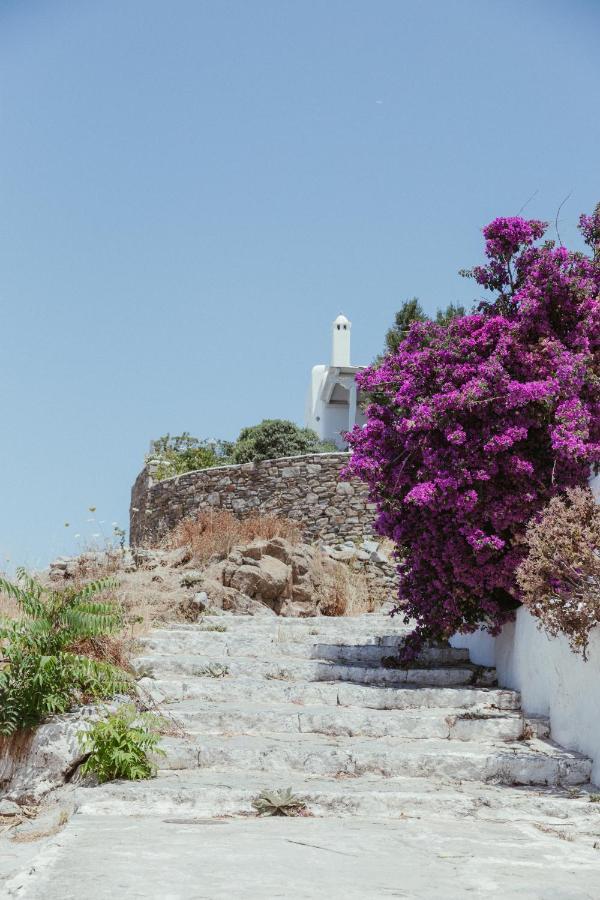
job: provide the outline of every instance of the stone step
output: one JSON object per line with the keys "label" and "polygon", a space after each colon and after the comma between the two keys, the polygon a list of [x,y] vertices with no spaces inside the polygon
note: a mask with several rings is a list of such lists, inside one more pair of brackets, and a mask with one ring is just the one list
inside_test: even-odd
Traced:
{"label": "stone step", "polygon": [[136,659],[132,666],[138,676],[186,675],[200,678],[221,670],[224,664],[227,668],[227,676],[240,676],[249,672],[271,680],[296,681],[344,681],[352,683],[391,686],[413,684],[417,685],[446,686],[467,685],[492,686],[495,682],[495,670],[472,666],[437,667],[398,669],[386,669],[378,667],[341,665],[330,661],[302,660],[286,657],[277,660],[248,657],[228,657],[224,662],[223,657],[200,655],[179,654],[175,655],[143,656]]}
{"label": "stone step", "polygon": [[293,738],[281,736],[198,736],[190,738],[165,738],[163,744],[168,756],[158,763],[165,769],[209,768],[216,770],[263,771],[273,775],[286,775],[293,772],[331,777],[373,775],[392,777],[446,778],[458,781],[491,781],[508,784],[573,785],[589,782],[592,764],[590,760],[577,753],[565,750],[547,741],[522,742],[497,746],[492,744],[431,739],[425,740],[334,738],[313,734],[295,734]]}
{"label": "stone step", "polygon": [[[397,636],[374,636],[371,643],[346,643],[316,642],[317,638],[310,635],[302,635],[302,641],[282,640],[273,637],[238,635],[204,632],[185,632],[161,631],[137,641],[148,655],[204,654],[219,657],[253,657],[274,658],[285,657],[337,661],[353,665],[380,665],[386,657],[394,658],[402,650],[402,638]],[[420,665],[436,664],[451,665],[469,662],[469,650],[447,647],[428,647],[420,653],[416,661]]]}
{"label": "stone step", "polygon": [[254,629],[274,630],[281,628],[300,630],[317,629],[324,630],[328,629],[339,634],[349,631],[368,631],[383,628],[397,634],[402,631],[409,634],[411,625],[405,625],[401,616],[392,617],[387,613],[370,613],[357,616],[322,616],[295,618],[279,617],[275,615],[256,616],[228,614],[203,615],[196,623],[169,623],[169,629],[192,630],[202,628],[208,625],[224,625],[229,628],[247,631]]}
{"label": "stone step", "polygon": [[400,737],[415,739],[434,738],[466,741],[477,740],[516,741],[523,735],[523,719],[520,714],[492,712],[479,709],[469,712],[457,709],[434,709],[378,711],[340,707],[254,704],[208,704],[196,701],[189,701],[170,707],[169,713],[189,734],[283,734],[313,733],[333,736]]}
{"label": "stone step", "polygon": [[252,803],[264,790],[281,791],[290,788],[295,796],[304,802],[310,815],[320,817],[375,816],[389,818],[430,815],[441,816],[451,821],[467,816],[511,823],[550,820],[555,824],[580,822],[583,828],[597,827],[597,811],[590,801],[586,786],[579,799],[575,799],[564,790],[553,788],[530,791],[523,788],[465,782],[459,785],[454,782],[429,782],[425,779],[365,777],[335,780],[297,776],[248,772],[223,774],[205,770],[184,771],[161,771],[154,780],[136,782],[118,781],[92,788],[76,787],[73,798],[79,815],[161,816],[210,818],[256,814]]}
{"label": "stone step", "polygon": [[248,677],[230,678],[142,678],[138,683],[142,697],[149,696],[153,701],[170,703],[193,699],[209,702],[285,703],[350,707],[384,710],[445,707],[465,709],[476,707],[501,710],[520,710],[520,698],[518,692],[496,688],[459,687],[455,688],[417,687],[378,687],[345,683],[307,682],[289,682]]}

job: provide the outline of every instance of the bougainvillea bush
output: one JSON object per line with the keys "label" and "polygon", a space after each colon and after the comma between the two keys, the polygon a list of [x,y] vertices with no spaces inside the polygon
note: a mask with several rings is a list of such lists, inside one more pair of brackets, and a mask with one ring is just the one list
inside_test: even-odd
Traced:
{"label": "bougainvillea bush", "polygon": [[600,210],[580,220],[582,232],[593,254],[574,253],[549,241],[540,245],[546,225],[517,217],[496,219],[484,229],[486,263],[468,273],[493,294],[474,314],[451,319],[447,325],[416,321],[396,350],[379,365],[359,375],[359,385],[373,397],[365,427],[355,429],[348,438],[353,452],[347,472],[367,481],[378,507],[377,530],[394,541],[404,559],[398,609],[417,621],[413,650],[425,639],[444,639],[458,630],[471,631],[482,623],[494,634],[511,615],[520,598],[515,572],[523,557],[525,526],[559,491],[587,483],[590,471],[600,460]]}

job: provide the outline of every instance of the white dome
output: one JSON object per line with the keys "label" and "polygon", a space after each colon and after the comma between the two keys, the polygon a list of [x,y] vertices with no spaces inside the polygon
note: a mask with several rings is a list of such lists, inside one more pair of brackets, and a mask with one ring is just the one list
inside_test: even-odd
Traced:
{"label": "white dome", "polygon": [[350,320],[345,316],[341,314],[334,320],[333,324],[336,325],[345,325],[350,326],[351,324]]}

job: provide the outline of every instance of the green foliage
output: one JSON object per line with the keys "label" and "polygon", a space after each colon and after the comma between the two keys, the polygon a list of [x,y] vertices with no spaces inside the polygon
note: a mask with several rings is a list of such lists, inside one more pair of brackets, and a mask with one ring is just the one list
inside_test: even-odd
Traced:
{"label": "green foliage", "polygon": [[122,625],[122,614],[117,604],[108,599],[98,599],[115,587],[114,579],[104,579],[88,583],[82,588],[71,587],[61,590],[47,588],[19,568],[16,583],[0,578],[0,589],[18,604],[23,617],[15,621],[0,621],[0,734],[10,735],[21,729],[35,726],[48,715],[66,712],[82,700],[105,698],[131,691],[131,680],[123,671],[107,663],[91,659],[71,649],[79,642],[115,632]]}
{"label": "green foliage", "polygon": [[[429,321],[430,317],[425,313],[418,299],[414,296],[411,300],[405,301],[395,315],[394,325],[386,332],[384,354],[395,353],[399,345],[406,337],[411,325],[415,322],[422,322]],[[438,325],[447,326],[453,319],[467,314],[465,307],[459,304],[450,303],[445,309],[439,309],[436,314],[435,321]]]}
{"label": "green foliage", "polygon": [[291,421],[278,419],[268,419],[263,421],[258,425],[242,429],[231,453],[232,462],[241,463],[323,452],[335,452],[337,449],[333,443],[320,441],[315,432],[307,428],[301,428]]}
{"label": "green foliage", "polygon": [[416,321],[426,321],[428,318],[421,306],[418,298],[414,297],[411,300],[405,301],[395,315],[394,323],[392,327],[387,331],[385,339],[385,353],[392,353],[396,351],[400,343],[405,337],[412,323]]}
{"label": "green foliage", "polygon": [[80,769],[83,775],[93,775],[102,783],[116,779],[137,780],[151,778],[156,772],[156,767],[149,757],[151,753],[165,756],[164,751],[158,747],[160,740],[159,730],[165,724],[161,718],[151,713],[139,713],[134,703],[122,705],[116,712],[95,723],[91,727],[78,733],[79,742],[84,752],[90,754]]}
{"label": "green foliage", "polygon": [[435,317],[436,324],[443,326],[447,326],[454,318],[465,316],[467,313],[465,307],[459,304],[450,303],[444,310],[438,309]]}
{"label": "green foliage", "polygon": [[338,448],[331,442],[321,442],[314,431],[300,427],[290,421],[277,419],[263,420],[260,424],[242,429],[236,442],[216,441],[202,441],[185,432],[178,436],[165,435],[152,443],[151,453],[146,457],[146,464],[152,464],[153,477],[158,481],[187,472],[221,465],[238,464],[262,460],[315,453],[336,452]]}
{"label": "green foliage", "polygon": [[259,816],[297,816],[306,813],[306,803],[292,793],[291,787],[284,790],[280,791],[263,790],[257,799],[253,801],[253,805]]}
{"label": "green foliage", "polygon": [[202,441],[193,437],[188,432],[184,432],[180,435],[173,436],[167,434],[152,442],[151,451],[146,460],[147,463],[154,463],[154,476],[156,480],[162,480],[169,477],[187,472],[227,464],[232,444],[222,441]]}

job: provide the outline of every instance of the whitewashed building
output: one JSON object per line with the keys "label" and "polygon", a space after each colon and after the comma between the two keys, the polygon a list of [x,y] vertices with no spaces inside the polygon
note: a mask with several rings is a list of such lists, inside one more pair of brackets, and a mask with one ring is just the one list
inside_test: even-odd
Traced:
{"label": "whitewashed building", "polygon": [[332,324],[332,346],[331,361],[329,365],[316,365],[312,368],[310,384],[307,397],[305,416],[305,425],[317,433],[320,439],[334,442],[341,450],[347,447],[343,435],[357,424],[364,424],[365,419],[359,405],[359,394],[355,379],[356,374],[365,366],[353,366],[351,362],[351,322],[343,315],[339,315]]}

